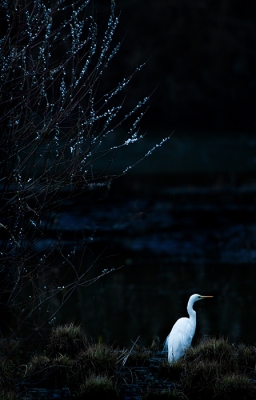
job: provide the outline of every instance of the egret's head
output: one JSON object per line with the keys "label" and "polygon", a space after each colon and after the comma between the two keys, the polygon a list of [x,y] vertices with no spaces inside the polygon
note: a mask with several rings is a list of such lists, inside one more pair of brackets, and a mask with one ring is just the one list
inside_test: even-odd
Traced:
{"label": "egret's head", "polygon": [[189,302],[191,302],[193,304],[197,301],[202,300],[206,298],[211,298],[214,296],[203,296],[198,294],[194,294],[190,297]]}

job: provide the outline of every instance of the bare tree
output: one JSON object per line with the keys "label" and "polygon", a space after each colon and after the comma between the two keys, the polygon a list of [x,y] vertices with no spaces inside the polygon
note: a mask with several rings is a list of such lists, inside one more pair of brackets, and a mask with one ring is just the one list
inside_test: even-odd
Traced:
{"label": "bare tree", "polygon": [[[72,3],[61,0],[57,0],[53,6],[46,0],[35,0],[21,1],[6,2],[2,4],[1,57],[0,95],[1,99],[0,134],[0,195],[1,239],[0,294],[1,308],[12,312],[14,324],[10,327],[7,318],[1,325],[6,333],[19,328],[36,316],[39,325],[53,319],[58,308],[50,315],[44,318],[45,304],[50,298],[59,294],[63,305],[78,285],[82,286],[90,284],[101,276],[87,277],[93,266],[84,266],[81,257],[78,268],[74,266],[75,251],[65,255],[60,241],[51,242],[46,248],[38,250],[36,245],[45,238],[63,202],[79,192],[102,186],[109,187],[111,181],[117,177],[108,173],[108,167],[122,147],[131,145],[144,138],[139,133],[139,124],[144,114],[148,97],[138,102],[134,108],[127,111],[125,104],[125,89],[141,65],[129,76],[109,88],[104,79],[105,70],[111,68],[111,61],[118,52],[121,43],[113,44],[113,36],[118,24],[118,18],[115,14],[114,1],[111,1],[110,13],[104,33],[101,38],[90,0],[78,0]],[[52,273],[56,265],[72,269],[74,279],[63,287],[62,276]],[[80,255],[84,253],[89,243],[84,238]],[[132,166],[128,165],[120,175],[125,174]],[[158,146],[162,144],[169,138],[165,138]]]}

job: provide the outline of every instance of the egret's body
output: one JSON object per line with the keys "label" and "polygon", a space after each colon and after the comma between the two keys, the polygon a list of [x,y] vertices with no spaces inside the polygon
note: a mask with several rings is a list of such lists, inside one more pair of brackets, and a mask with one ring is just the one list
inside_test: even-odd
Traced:
{"label": "egret's body", "polygon": [[168,362],[172,362],[176,361],[184,355],[186,349],[190,346],[195,333],[196,327],[196,313],[193,307],[194,303],[205,298],[214,297],[212,296],[202,296],[197,294],[193,294],[189,299],[187,307],[189,318],[185,317],[179,319],[174,325],[170,333],[166,339],[165,345],[165,349],[168,350]]}

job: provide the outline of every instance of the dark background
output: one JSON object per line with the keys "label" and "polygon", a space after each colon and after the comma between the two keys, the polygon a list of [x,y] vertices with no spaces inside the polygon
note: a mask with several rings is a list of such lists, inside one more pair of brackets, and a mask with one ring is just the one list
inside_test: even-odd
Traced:
{"label": "dark background", "polygon": [[[160,130],[211,131],[224,133],[229,132],[254,132],[255,128],[256,52],[256,15],[254,11],[254,2],[250,1],[241,2],[226,0],[219,1],[213,0],[204,1],[196,0],[116,0],[116,12],[120,14],[120,24],[114,39],[123,41],[120,52],[107,73],[122,77],[128,75],[142,63],[147,62],[145,67],[134,79],[128,90],[132,92],[131,101],[135,101],[142,96],[153,93],[149,102],[150,109],[143,121],[142,127],[148,130]],[[110,4],[105,1],[94,2],[99,22],[109,15]]]}
{"label": "dark background", "polygon": [[[56,323],[74,322],[82,325],[88,336],[98,340],[127,344],[141,335],[141,343],[150,344],[154,335],[159,335],[162,343],[177,318],[186,315],[186,304],[190,294],[215,295],[214,300],[199,306],[198,334],[223,334],[240,341],[255,343],[255,328],[251,326],[255,317],[255,290],[256,232],[255,206],[256,194],[255,176],[256,164],[255,116],[256,66],[256,15],[254,11],[254,2],[177,0],[116,0],[116,14],[120,14],[120,24],[114,36],[114,43],[122,42],[121,49],[105,71],[100,85],[102,93],[106,93],[125,77],[129,76],[143,63],[147,63],[122,92],[126,95],[125,107],[129,110],[150,93],[149,108],[141,123],[141,133],[147,132],[145,138],[133,146],[125,146],[106,172],[117,175],[140,159],[162,139],[175,131],[170,140],[121,178],[114,181],[109,190],[91,192],[92,200],[87,192],[67,203],[54,222],[49,237],[54,242],[55,232],[64,234],[62,243],[68,253],[74,248],[74,236],[92,239],[86,268],[95,263],[96,275],[103,270],[124,267],[89,287],[79,288],[57,317]],[[92,1],[99,28],[99,47],[110,13],[110,0]],[[113,132],[113,137],[106,138],[106,146],[112,147],[119,132]],[[94,170],[104,170],[107,161],[103,159],[103,165],[94,164]],[[38,242],[38,250],[44,251],[44,243]],[[60,304],[54,298],[53,313]]]}
{"label": "dark background", "polygon": [[[122,271],[118,271],[118,279],[113,274],[114,290],[103,281],[97,304],[91,307],[93,316],[101,310],[104,316],[96,326],[97,333],[101,328],[104,337],[114,341],[119,328],[118,342],[140,335],[142,343],[149,343],[154,334],[158,334],[162,341],[178,317],[186,315],[186,301],[193,292],[215,295],[213,302],[203,304],[204,316],[199,306],[197,334],[225,335],[237,341],[255,342],[255,330],[250,323],[255,317],[254,302],[256,230],[255,225],[255,196],[256,142],[254,138],[255,125],[256,57],[256,16],[253,2],[224,1],[148,0],[116,0],[116,9],[121,17],[115,40],[123,41],[120,51],[114,60],[105,77],[110,80],[130,75],[141,63],[146,62],[145,66],[134,78],[126,90],[127,99],[131,106],[146,95],[152,94],[149,100],[149,109],[141,123],[141,131],[149,133],[137,147],[126,149],[114,166],[120,171],[140,158],[162,138],[175,132],[169,141],[113,185],[110,196],[120,196],[122,205],[129,202],[128,211],[123,210],[118,221],[135,221],[132,226],[125,226],[121,234],[122,223],[118,225],[118,241],[113,229],[107,239],[111,254],[119,253],[126,266]],[[102,1],[97,3],[98,20],[103,21],[109,14],[109,3]],[[116,289],[118,294],[114,305],[106,311],[103,304],[111,305],[107,292],[114,298]],[[111,207],[117,213],[120,209],[111,198]],[[114,315],[120,303],[120,316]],[[115,257],[110,264],[119,265]],[[86,316],[84,326],[90,325]]]}

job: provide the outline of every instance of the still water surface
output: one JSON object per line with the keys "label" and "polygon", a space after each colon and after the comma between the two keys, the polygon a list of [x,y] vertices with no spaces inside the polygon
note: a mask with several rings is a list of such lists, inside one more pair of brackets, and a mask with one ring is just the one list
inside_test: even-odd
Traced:
{"label": "still water surface", "polygon": [[96,267],[97,271],[124,266],[122,268],[105,276],[94,284],[84,288],[78,288],[62,311],[58,314],[57,323],[75,322],[81,324],[87,335],[97,341],[102,341],[119,345],[129,345],[138,338],[141,345],[150,345],[155,335],[163,342],[175,321],[180,317],[186,316],[186,307],[189,296],[194,293],[205,295],[214,295],[214,299],[209,299],[196,304],[197,318],[197,329],[195,342],[204,335],[228,336],[234,342],[256,343],[256,271],[255,267],[256,255],[256,230],[255,209],[256,187],[252,185],[217,185],[170,188],[168,184],[160,190],[148,192],[143,190],[132,194],[129,186],[111,195],[103,196],[101,201],[88,203],[88,198],[82,200],[61,215],[57,224],[68,229],[72,223],[88,234],[94,233],[91,249],[91,254],[97,255],[100,249],[107,247],[107,255],[112,257],[103,257]]}
{"label": "still water surface", "polygon": [[197,338],[207,335],[223,335],[228,336],[234,341],[256,342],[255,277],[255,268],[247,265],[224,265],[220,268],[214,265],[191,266],[167,265],[165,260],[159,260],[152,265],[148,259],[147,265],[140,260],[134,259],[135,265],[127,267],[122,271],[117,272],[88,288],[79,290],[65,310],[65,317],[60,317],[63,323],[67,318],[81,323],[88,335],[96,340],[123,345],[127,345],[140,336],[140,344],[149,345],[156,334],[163,342],[174,322],[181,316],[186,316],[186,304],[191,293],[214,294],[214,299],[198,303],[195,307],[197,311]]}

